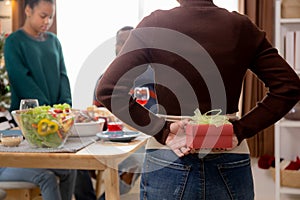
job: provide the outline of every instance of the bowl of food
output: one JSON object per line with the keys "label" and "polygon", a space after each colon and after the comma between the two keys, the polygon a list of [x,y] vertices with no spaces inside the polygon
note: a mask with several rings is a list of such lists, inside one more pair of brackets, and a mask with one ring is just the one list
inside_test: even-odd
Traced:
{"label": "bowl of food", "polygon": [[57,104],[52,107],[48,106],[40,106],[30,109],[24,110],[20,110],[12,111],[12,114],[15,120],[18,124],[26,141],[33,147],[48,148],[61,148],[65,143],[68,137],[71,133],[71,129],[74,124],[74,115],[68,104]]}
{"label": "bowl of food", "polygon": [[23,139],[23,136],[18,134],[12,134],[8,135],[0,134],[0,140],[2,145],[8,147],[15,147],[19,145]]}
{"label": "bowl of food", "polygon": [[92,116],[97,117],[100,118],[98,117],[106,118],[108,122],[112,121],[116,121],[117,119],[107,108],[103,107],[97,107],[95,105],[87,107],[86,112],[87,112]]}
{"label": "bowl of food", "polygon": [[97,133],[102,132],[105,121],[105,120],[100,118],[96,121],[85,122],[79,123],[74,123],[74,125],[72,129],[72,136],[80,137],[89,136],[96,136]]}
{"label": "bowl of food", "polygon": [[75,122],[73,127],[72,128],[71,133],[72,131],[72,136],[77,137],[92,136],[96,136],[97,133],[102,132],[104,125],[106,121],[105,119],[97,116],[92,115],[92,114],[85,110],[79,110],[75,111]]}

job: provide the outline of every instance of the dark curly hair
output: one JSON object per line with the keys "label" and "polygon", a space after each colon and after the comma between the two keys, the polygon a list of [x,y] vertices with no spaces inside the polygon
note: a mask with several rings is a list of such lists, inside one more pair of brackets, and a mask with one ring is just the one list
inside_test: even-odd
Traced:
{"label": "dark curly hair", "polygon": [[25,8],[27,5],[32,9],[42,1],[48,2],[54,4],[55,0],[25,0]]}

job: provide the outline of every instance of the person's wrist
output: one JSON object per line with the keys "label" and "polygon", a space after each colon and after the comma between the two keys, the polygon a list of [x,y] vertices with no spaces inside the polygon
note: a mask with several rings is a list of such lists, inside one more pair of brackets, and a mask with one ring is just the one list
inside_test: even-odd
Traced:
{"label": "person's wrist", "polygon": [[164,145],[166,144],[166,141],[168,136],[170,132],[170,127],[172,123],[173,122],[170,122],[166,121],[164,126],[163,128],[158,134],[154,135],[154,138],[160,143]]}

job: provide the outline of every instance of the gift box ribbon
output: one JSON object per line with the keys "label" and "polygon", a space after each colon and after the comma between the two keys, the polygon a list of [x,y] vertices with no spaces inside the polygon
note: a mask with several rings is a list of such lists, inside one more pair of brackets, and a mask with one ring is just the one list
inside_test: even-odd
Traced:
{"label": "gift box ribbon", "polygon": [[[225,124],[230,124],[229,119],[226,115],[221,115],[222,111],[221,109],[217,109],[211,110],[203,114],[201,112],[198,108],[194,111],[194,116],[192,116],[192,119],[190,123],[195,124],[212,124],[216,126],[217,127],[221,126]],[[213,114],[214,113],[216,114]]]}

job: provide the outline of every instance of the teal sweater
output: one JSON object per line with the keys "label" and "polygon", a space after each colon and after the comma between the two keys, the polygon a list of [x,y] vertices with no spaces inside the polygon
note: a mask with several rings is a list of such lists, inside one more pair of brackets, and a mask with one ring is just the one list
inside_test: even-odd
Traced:
{"label": "teal sweater", "polygon": [[48,32],[46,34],[46,40],[40,41],[34,39],[21,30],[18,30],[10,35],[7,39],[4,48],[5,64],[7,69],[11,90],[11,104],[10,111],[19,109],[19,104],[21,99],[35,98],[38,99],[40,105],[51,105],[61,103],[67,103],[71,105],[71,94],[69,81],[66,70],[61,45],[55,34]]}

